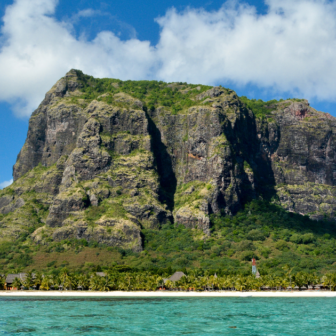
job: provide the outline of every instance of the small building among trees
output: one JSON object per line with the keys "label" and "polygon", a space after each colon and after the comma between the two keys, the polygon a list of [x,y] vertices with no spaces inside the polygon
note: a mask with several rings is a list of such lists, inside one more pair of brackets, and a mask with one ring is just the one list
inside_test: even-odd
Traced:
{"label": "small building among trees", "polygon": [[17,290],[21,288],[19,288],[15,287],[15,279],[19,279],[21,284],[26,279],[27,275],[27,273],[20,273],[16,274],[8,274],[5,281],[5,285],[4,286],[6,290]]}
{"label": "small building among trees", "polygon": [[174,282],[179,281],[183,276],[187,276],[182,272],[175,272],[170,278],[164,279],[163,278],[164,282],[165,282],[169,280],[170,281]]}

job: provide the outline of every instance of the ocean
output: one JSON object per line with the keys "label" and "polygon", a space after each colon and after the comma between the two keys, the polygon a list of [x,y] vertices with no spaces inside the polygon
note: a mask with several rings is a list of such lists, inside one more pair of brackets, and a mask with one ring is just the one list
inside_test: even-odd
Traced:
{"label": "ocean", "polygon": [[336,298],[204,298],[52,298],[31,298],[17,297],[15,298],[0,298],[0,335],[144,335],[148,336],[183,335],[239,335],[258,336],[265,335],[269,336],[278,335],[336,335]]}

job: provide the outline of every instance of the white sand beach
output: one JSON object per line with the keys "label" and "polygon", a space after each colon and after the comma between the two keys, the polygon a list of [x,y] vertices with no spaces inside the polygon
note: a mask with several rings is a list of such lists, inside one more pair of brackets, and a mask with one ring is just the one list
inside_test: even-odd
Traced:
{"label": "white sand beach", "polygon": [[0,291],[0,297],[116,297],[114,298],[123,297],[156,297],[160,298],[167,297],[242,297],[315,297],[336,297],[336,292],[328,291],[294,291],[290,292],[282,291],[249,292],[229,291],[201,292],[166,291],[155,291],[151,292],[141,291],[134,291],[130,292],[118,291],[103,292],[97,291],[26,291],[14,291]]}

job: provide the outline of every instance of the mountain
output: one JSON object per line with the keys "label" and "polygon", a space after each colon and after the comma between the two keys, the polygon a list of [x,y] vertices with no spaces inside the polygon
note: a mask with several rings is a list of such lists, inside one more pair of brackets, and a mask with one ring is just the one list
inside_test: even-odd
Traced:
{"label": "mountain", "polygon": [[[0,223],[1,241],[10,253],[9,242],[38,247],[63,246],[65,241],[85,245],[110,247],[139,254],[149,242],[149,237],[162,234],[180,225],[188,230],[191,242],[226,241],[223,223],[237,220],[237,213],[251,214],[254,205],[265,206],[265,211],[290,222],[289,215],[293,214],[307,234],[333,235],[336,206],[336,169],[335,144],[336,118],[312,108],[305,99],[293,99],[265,102],[240,97],[232,90],[220,87],[151,81],[122,81],[114,79],[98,79],[85,75],[80,70],[71,70],[52,87],[30,119],[27,139],[19,154],[13,169],[14,183],[0,192]],[[253,251],[249,246],[240,248],[242,252]],[[3,264],[10,262],[5,256],[7,252],[3,252]],[[287,240],[291,249],[290,237],[297,232],[292,233]],[[239,241],[248,241],[243,234]],[[16,251],[22,257],[25,253]],[[260,258],[265,258],[260,251]]]}

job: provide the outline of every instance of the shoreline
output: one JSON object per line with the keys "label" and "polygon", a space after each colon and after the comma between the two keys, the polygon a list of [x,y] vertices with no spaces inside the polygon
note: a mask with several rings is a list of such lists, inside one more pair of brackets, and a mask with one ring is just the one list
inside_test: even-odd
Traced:
{"label": "shoreline", "polygon": [[189,292],[157,291],[153,292],[139,291],[132,291],[130,292],[116,291],[105,292],[95,291],[23,291],[0,291],[0,297],[109,297],[114,298],[127,297],[134,298],[138,297],[151,298],[159,298],[182,297],[190,298],[193,297],[291,297],[289,298],[298,297],[336,297],[336,292],[326,291],[307,291],[297,292],[299,291],[287,292],[273,291],[267,292],[238,292],[233,291],[203,292]]}

